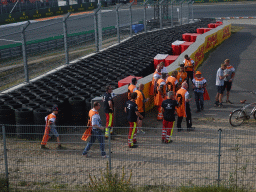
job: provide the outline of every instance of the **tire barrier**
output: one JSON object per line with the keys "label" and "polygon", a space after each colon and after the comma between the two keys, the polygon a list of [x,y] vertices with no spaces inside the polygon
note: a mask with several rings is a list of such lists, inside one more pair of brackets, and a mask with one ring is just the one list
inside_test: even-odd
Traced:
{"label": "tire barrier", "polygon": [[[166,54],[171,54],[173,51],[171,47],[172,42],[178,40],[182,40],[182,34],[187,33],[196,33],[196,28],[205,28],[210,23],[216,22],[212,19],[202,19],[199,22],[152,32],[140,34],[118,45],[81,60],[74,64],[71,64],[66,67],[61,69],[23,87],[0,96],[0,106],[6,106],[6,108],[13,111],[13,109],[20,110],[30,108],[39,111],[38,107],[49,110],[51,110],[53,104],[57,103],[60,110],[57,119],[59,125],[86,125],[87,121],[87,114],[91,107],[91,101],[94,97],[102,95],[105,91],[105,87],[108,83],[114,88],[118,88],[118,81],[131,75],[146,77],[154,72],[154,68],[153,59],[155,55],[159,53]],[[20,121],[16,122],[12,115],[9,116],[10,122],[20,125],[21,116],[17,117]],[[4,118],[0,113],[0,122],[6,122]],[[33,119],[30,119],[30,124],[33,124]],[[24,121],[28,122],[27,116]],[[17,131],[23,130],[22,127]],[[22,110],[16,113],[22,113]]]}
{"label": "tire barrier", "polygon": [[10,106],[6,105],[0,105],[0,124],[5,124],[6,128],[5,126],[6,133],[11,134],[12,137],[16,132],[16,130],[15,126],[11,126],[15,124],[15,115],[14,111]]}
{"label": "tire barrier", "polygon": [[17,138],[24,139],[33,139],[35,135],[33,134],[34,132],[34,126],[30,126],[34,124],[33,117],[33,109],[29,108],[18,108],[20,109],[15,109],[15,114],[16,128],[16,132]]}
{"label": "tire barrier", "polygon": [[33,111],[33,115],[35,127],[34,131],[36,139],[37,138],[42,138],[43,132],[44,134],[45,126],[45,117],[51,113],[51,110],[50,110],[46,108],[38,108],[34,110]]}
{"label": "tire barrier", "polygon": [[70,98],[69,99],[69,103],[71,107],[71,120],[74,125],[86,125],[87,121],[87,114],[85,98],[80,96],[74,96]]}

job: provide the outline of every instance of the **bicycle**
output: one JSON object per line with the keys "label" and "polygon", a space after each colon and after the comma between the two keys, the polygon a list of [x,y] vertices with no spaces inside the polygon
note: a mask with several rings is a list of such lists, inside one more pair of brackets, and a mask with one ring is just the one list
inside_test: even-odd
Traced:
{"label": "bicycle", "polygon": [[[245,120],[249,120],[251,115],[253,115],[253,116],[256,121],[256,101],[255,103],[251,103],[243,106],[242,108],[238,109],[235,110],[230,113],[229,118],[229,122],[233,127],[240,126]],[[252,109],[250,113],[248,113],[246,109],[254,105],[255,105],[253,109]],[[246,100],[242,100],[244,101],[240,101],[240,103],[244,104]]]}

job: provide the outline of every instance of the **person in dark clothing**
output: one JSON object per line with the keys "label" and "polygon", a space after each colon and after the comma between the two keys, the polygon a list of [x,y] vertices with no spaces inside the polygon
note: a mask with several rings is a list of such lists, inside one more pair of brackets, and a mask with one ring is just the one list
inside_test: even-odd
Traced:
{"label": "person in dark clothing", "polygon": [[109,84],[107,87],[106,85],[106,92],[103,96],[104,110],[106,117],[106,122],[105,137],[108,138],[109,136],[109,128],[110,130],[110,134],[113,134],[113,116],[114,118],[113,113],[114,109],[113,104],[113,98],[111,94],[112,92],[112,88]]}
{"label": "person in dark clothing", "polygon": [[167,100],[165,100],[162,102],[162,106],[163,118],[162,138],[162,142],[165,143],[170,143],[172,142],[171,137],[173,132],[173,128],[175,123],[175,107],[178,107],[179,105],[179,103],[175,100],[173,91],[171,91],[167,93]]}
{"label": "person in dark clothing", "polygon": [[142,119],[143,119],[143,116],[139,113],[137,103],[136,105],[135,101],[137,97],[137,93],[135,92],[134,91],[131,95],[131,100],[127,101],[125,105],[125,109],[124,109],[127,114],[127,119],[129,123],[130,127],[129,129],[128,142],[128,146],[131,148],[135,146],[133,145],[137,143],[136,137],[137,131],[137,119],[138,117]]}

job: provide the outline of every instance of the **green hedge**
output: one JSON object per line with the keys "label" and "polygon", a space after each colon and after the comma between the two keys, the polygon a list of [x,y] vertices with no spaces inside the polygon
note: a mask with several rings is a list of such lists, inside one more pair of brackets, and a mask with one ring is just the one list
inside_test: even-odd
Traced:
{"label": "green hedge", "polygon": [[78,12],[89,11],[94,9],[97,7],[97,3],[95,2],[91,3],[85,3],[67,6],[54,7],[50,8],[46,8],[42,9],[34,10],[27,11],[14,13],[10,14],[2,14],[0,17],[0,24],[4,24],[13,23],[17,22],[30,20],[42,18],[46,17],[50,17],[60,15],[65,14],[69,12]]}

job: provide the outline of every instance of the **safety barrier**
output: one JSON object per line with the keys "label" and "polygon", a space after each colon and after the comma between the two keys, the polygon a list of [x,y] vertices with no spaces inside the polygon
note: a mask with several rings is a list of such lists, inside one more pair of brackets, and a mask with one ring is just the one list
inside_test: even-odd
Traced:
{"label": "safety barrier", "polygon": [[[180,54],[180,55],[172,64],[167,67],[167,71],[171,74],[171,72],[179,69],[179,64],[183,61],[186,54],[190,56],[194,60],[196,64],[195,69],[197,69],[200,64],[204,61],[204,54],[211,50],[213,48],[220,44],[226,39],[230,37],[231,33],[231,24],[224,21],[223,25],[217,27],[205,33],[198,36],[195,43],[193,43],[187,50]],[[126,115],[123,110],[123,106],[127,100],[127,95],[128,85],[116,89],[113,91],[116,96],[114,97],[115,109],[115,115],[114,119],[115,119],[116,126],[120,126],[125,125],[126,121]],[[150,98],[149,102],[146,103],[146,112],[154,107],[154,102],[153,98],[149,93],[150,88],[153,74],[151,74],[137,81],[139,85],[141,83],[145,85],[144,90],[144,94],[146,98]],[[97,97],[92,100],[92,102],[97,101],[103,102],[101,97]],[[100,115],[104,115],[103,111],[100,111]]]}

